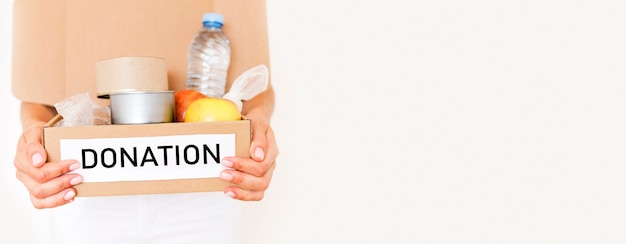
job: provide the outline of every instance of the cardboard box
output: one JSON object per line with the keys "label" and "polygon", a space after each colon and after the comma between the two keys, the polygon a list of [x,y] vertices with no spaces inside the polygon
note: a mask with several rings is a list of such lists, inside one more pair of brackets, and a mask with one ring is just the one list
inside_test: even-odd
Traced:
{"label": "cardboard box", "polygon": [[44,146],[48,154],[48,161],[56,161],[64,159],[77,159],[81,164],[81,168],[75,171],[83,176],[84,182],[75,186],[78,197],[144,194],[221,191],[230,184],[220,179],[219,174],[224,167],[219,163],[225,156],[234,156],[249,157],[249,149],[251,138],[251,121],[245,118],[240,121],[185,123],[170,123],[127,125],[110,125],[67,127],[52,127],[61,117],[55,117],[44,129]]}

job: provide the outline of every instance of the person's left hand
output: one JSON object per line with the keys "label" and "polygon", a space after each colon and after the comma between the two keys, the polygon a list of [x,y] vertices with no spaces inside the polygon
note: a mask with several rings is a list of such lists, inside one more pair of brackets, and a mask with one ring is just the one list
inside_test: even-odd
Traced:
{"label": "person's left hand", "polygon": [[276,165],[275,161],[279,153],[273,131],[269,124],[268,120],[262,116],[250,113],[245,116],[251,120],[252,132],[252,140],[250,148],[250,158],[236,157],[225,157],[221,163],[223,166],[231,168],[222,171],[220,175],[221,179],[235,184],[224,189],[225,194],[235,199],[246,201],[258,201],[263,199],[265,192],[269,186]]}

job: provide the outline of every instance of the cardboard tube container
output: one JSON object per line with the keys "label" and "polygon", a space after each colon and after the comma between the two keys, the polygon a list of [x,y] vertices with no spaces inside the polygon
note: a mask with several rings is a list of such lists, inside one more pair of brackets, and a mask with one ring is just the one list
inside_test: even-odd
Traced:
{"label": "cardboard tube container", "polygon": [[164,59],[156,57],[122,57],[101,61],[96,64],[97,88],[97,96],[100,98],[110,99],[111,107],[112,124],[139,124],[173,122],[175,107],[174,104],[174,92],[168,90],[167,69],[166,64]]}
{"label": "cardboard tube container", "polygon": [[126,91],[163,91],[168,90],[167,69],[166,63],[164,59],[159,57],[121,57],[100,61],[96,63],[97,94],[98,98],[108,98],[111,93],[118,93]]}

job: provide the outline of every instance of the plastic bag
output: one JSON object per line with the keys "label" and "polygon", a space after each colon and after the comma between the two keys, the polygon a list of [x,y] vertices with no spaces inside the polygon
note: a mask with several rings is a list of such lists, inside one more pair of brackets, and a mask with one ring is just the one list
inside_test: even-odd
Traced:
{"label": "plastic bag", "polygon": [[266,65],[261,64],[250,69],[245,72],[238,77],[233,83],[228,93],[227,93],[221,98],[227,99],[232,101],[236,104],[240,112],[242,109],[242,101],[246,101],[251,99],[260,93],[266,90],[269,82],[269,71]]}
{"label": "plastic bag", "polygon": [[110,112],[108,109],[101,106],[91,100],[88,93],[80,93],[63,100],[55,104],[54,106],[59,114],[64,118],[54,126],[58,127],[81,126],[99,125],[110,124]]}

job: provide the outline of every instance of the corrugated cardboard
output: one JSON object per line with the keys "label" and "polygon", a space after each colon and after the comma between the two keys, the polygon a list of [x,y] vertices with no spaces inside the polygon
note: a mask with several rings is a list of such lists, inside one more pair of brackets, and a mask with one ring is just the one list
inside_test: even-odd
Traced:
{"label": "corrugated cardboard", "polygon": [[[131,137],[144,137],[178,135],[192,135],[201,133],[208,134],[235,134],[236,141],[235,150],[236,156],[249,157],[249,149],[251,138],[251,131],[250,122],[247,118],[240,121],[212,122],[144,124],[138,125],[112,125],[65,127],[51,127],[61,117],[57,117],[44,128],[44,146],[48,154],[48,161],[56,161],[61,160],[59,140],[64,139],[122,138]],[[220,191],[230,184],[218,178],[204,178],[202,179],[186,179],[142,181],[102,182],[83,183],[76,186],[77,196],[101,196],[145,194]]]}

